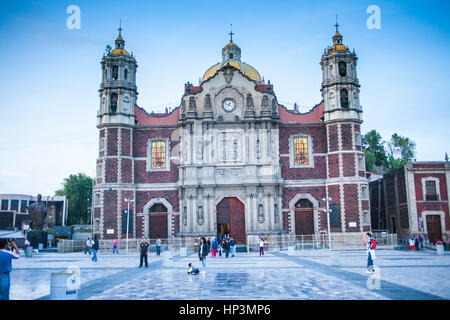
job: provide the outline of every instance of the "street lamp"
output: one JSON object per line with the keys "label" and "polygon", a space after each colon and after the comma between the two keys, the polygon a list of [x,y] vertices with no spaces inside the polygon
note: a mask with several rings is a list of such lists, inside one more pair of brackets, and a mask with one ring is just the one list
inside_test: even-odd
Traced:
{"label": "street lamp", "polygon": [[329,248],[331,251],[331,239],[330,222],[330,216],[331,210],[329,210],[329,202],[333,201],[332,200],[330,197],[326,197],[321,200],[326,202],[327,224],[328,228],[328,232]]}
{"label": "street lamp", "polygon": [[127,202],[128,206],[127,213],[127,221],[126,238],[126,254],[128,254],[128,241],[129,225],[129,211],[130,203],[132,203],[135,201],[132,199],[126,199],[123,201]]}

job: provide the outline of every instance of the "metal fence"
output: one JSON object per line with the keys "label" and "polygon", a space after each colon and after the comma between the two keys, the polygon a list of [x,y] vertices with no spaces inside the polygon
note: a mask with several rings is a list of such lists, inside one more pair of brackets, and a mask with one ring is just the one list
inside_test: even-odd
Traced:
{"label": "metal fence", "polygon": [[[345,234],[331,234],[330,239],[327,234],[301,235],[276,234],[268,235],[260,235],[265,242],[264,247],[266,251],[295,250],[358,250],[365,249],[364,243],[362,239],[363,233],[347,233]],[[198,239],[194,238],[175,238],[161,239],[161,251],[169,250],[175,252],[179,252],[182,248],[187,253],[193,253],[197,251],[198,247]],[[397,234],[389,234],[373,233],[373,238],[378,242],[377,249],[390,249],[398,245]],[[85,244],[86,240],[60,240],[58,243],[58,252],[79,252],[85,250]],[[247,238],[247,243],[238,247],[246,247],[247,252],[254,251],[259,251],[258,236],[250,234]],[[103,252],[112,251],[114,240],[107,240],[101,239],[99,242],[99,251]],[[128,239],[128,253],[138,252],[139,246],[141,239]],[[119,239],[119,252],[123,252],[127,246],[127,240],[123,239]],[[147,241],[150,245],[150,252],[156,252],[156,239],[148,239]]]}
{"label": "metal fence", "polygon": [[[275,250],[338,250],[357,250],[366,249],[362,238],[364,234],[360,233],[355,234],[351,233],[347,233],[345,234],[331,234],[330,237],[326,234],[300,235],[272,235],[260,236],[264,241],[264,246],[266,251]],[[387,234],[375,233],[371,235],[378,242],[377,249],[391,249],[397,246],[397,234]],[[248,251],[259,251],[259,245],[257,241],[260,237],[251,236],[247,236],[247,245]]]}

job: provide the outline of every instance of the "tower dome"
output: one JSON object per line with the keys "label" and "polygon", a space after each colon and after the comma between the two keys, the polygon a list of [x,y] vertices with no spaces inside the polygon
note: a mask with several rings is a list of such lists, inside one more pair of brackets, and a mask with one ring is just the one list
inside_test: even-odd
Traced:
{"label": "tower dome", "polygon": [[241,61],[241,50],[239,46],[233,42],[232,37],[232,31],[231,36],[230,42],[222,49],[222,62],[216,64],[212,66],[207,70],[203,76],[202,81],[205,81],[214,76],[221,69],[226,66],[231,66],[239,70],[243,74],[252,80],[258,82],[256,83],[261,83],[261,78],[258,72],[255,68],[248,64]]}

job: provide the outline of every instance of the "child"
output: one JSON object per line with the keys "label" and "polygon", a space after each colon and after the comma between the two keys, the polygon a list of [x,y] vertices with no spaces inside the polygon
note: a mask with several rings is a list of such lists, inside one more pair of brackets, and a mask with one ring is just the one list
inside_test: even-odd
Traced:
{"label": "child", "polygon": [[188,265],[189,269],[188,270],[188,274],[197,275],[199,273],[199,269],[194,267],[192,263],[189,263]]}

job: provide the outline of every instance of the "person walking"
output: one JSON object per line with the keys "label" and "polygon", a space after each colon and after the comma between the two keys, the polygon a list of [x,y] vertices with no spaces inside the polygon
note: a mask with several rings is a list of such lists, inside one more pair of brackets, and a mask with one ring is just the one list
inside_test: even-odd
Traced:
{"label": "person walking", "polygon": [[148,268],[148,255],[150,246],[149,245],[147,242],[146,238],[143,238],[142,241],[139,246],[140,259],[140,263],[139,267],[140,269],[143,265],[144,260],[145,262],[145,267]]}
{"label": "person walking", "polygon": [[260,256],[263,256],[264,254],[264,240],[260,237],[258,241],[260,249]]}
{"label": "person walking", "polygon": [[228,240],[229,239],[226,239],[223,245],[223,249],[225,250],[225,257],[227,258],[229,257],[230,249],[230,244]]}
{"label": "person walking", "polygon": [[204,274],[206,270],[206,258],[208,253],[207,250],[208,249],[207,246],[206,240],[203,236],[200,240],[200,242],[198,250],[198,255],[199,259],[202,263],[203,269],[201,273],[203,273]]}
{"label": "person walking", "polygon": [[375,272],[374,267],[375,253],[375,249],[374,249],[372,244],[374,240],[372,237],[371,233],[366,233],[366,236],[363,236],[363,240],[365,245],[367,249],[368,260],[367,261],[367,268],[366,273],[371,273]]}
{"label": "person walking", "polygon": [[119,243],[117,239],[113,242],[113,255],[115,251],[116,252],[117,252],[118,255],[119,253],[118,249]]}
{"label": "person walking", "polygon": [[85,244],[86,244],[85,250],[84,252],[85,256],[88,251],[89,255],[91,255],[91,252],[92,242],[90,237],[88,237],[88,239]]}
{"label": "person walking", "polygon": [[97,252],[99,249],[99,241],[96,235],[94,235],[92,243],[92,248],[93,256],[91,260],[96,262],[97,260]]}
{"label": "person walking", "polygon": [[161,240],[159,237],[156,241],[156,255],[159,256],[160,256],[161,250]]}
{"label": "person walking", "polygon": [[420,233],[419,238],[420,248],[423,249],[424,248],[423,245],[423,240],[424,240],[421,234]]}
{"label": "person walking", "polygon": [[415,250],[417,251],[421,250],[419,248],[420,243],[419,242],[419,238],[415,235],[413,239],[414,239]]}
{"label": "person walking", "polygon": [[207,241],[208,249],[208,253],[212,252],[211,251],[211,240],[209,237]]}
{"label": "person walking", "polygon": [[14,249],[15,252],[11,252],[7,250],[8,244],[7,239],[0,239],[0,300],[9,300],[10,288],[10,273],[12,270],[12,259],[16,259],[20,258],[20,253],[18,248],[14,241],[10,242],[10,246]]}
{"label": "person walking", "polygon": [[213,238],[213,240],[211,244],[211,252],[212,256],[210,257],[215,258],[216,256],[218,247],[218,243],[216,239],[217,238]]}
{"label": "person walking", "polygon": [[233,237],[231,237],[230,246],[231,253],[231,257],[234,257],[236,252],[236,242]]}
{"label": "person walking", "polygon": [[222,241],[219,241],[218,243],[218,247],[219,257],[222,257]]}
{"label": "person walking", "polygon": [[413,250],[415,249],[415,244],[414,237],[409,240],[410,249]]}

